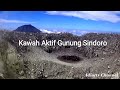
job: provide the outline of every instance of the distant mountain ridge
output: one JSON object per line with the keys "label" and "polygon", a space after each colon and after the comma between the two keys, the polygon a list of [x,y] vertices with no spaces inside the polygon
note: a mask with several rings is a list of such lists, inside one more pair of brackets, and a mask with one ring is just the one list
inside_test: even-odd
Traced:
{"label": "distant mountain ridge", "polygon": [[19,27],[15,30],[13,31],[24,32],[31,32],[35,33],[38,32],[42,32],[40,30],[30,24],[28,25],[24,25]]}
{"label": "distant mountain ridge", "polygon": [[[36,32],[43,32],[43,33],[48,33],[49,35],[50,33],[59,34],[59,33],[62,33],[62,32],[65,33],[65,32],[71,33],[75,35],[78,35],[78,36],[84,35],[84,34],[89,33],[88,31],[83,31],[83,30],[65,30],[65,29],[64,30],[59,30],[59,29],[58,30],[54,30],[54,29],[53,30],[52,29],[38,29],[30,24],[27,25],[19,26],[16,30],[13,30],[18,32],[32,32],[32,33],[36,33]],[[68,32],[69,31],[69,32]]]}

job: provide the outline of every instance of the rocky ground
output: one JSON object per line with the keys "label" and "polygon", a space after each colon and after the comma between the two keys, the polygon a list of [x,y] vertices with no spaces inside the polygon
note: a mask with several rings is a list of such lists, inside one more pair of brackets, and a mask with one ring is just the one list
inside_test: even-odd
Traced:
{"label": "rocky ground", "polygon": [[[119,79],[120,73],[119,75],[120,69],[120,53],[119,55],[120,48],[119,39],[120,35],[116,34],[106,34],[96,35],[90,34],[80,37],[74,36],[70,34],[55,35],[41,34],[27,33],[29,34],[24,33],[20,33],[16,32],[16,33],[4,31],[0,31],[0,78],[3,79],[97,79]],[[30,38],[35,40],[36,39],[40,40],[45,39],[55,39],[53,38],[59,39],[59,38],[67,40],[76,39],[76,40],[89,39],[93,39],[91,40],[98,39],[106,39],[109,43],[110,44],[106,47],[85,47],[77,48],[67,47],[69,48],[63,47],[62,48],[56,47],[54,49],[50,47],[18,47],[17,44],[17,40],[20,39],[30,39]],[[118,76],[114,77],[86,77],[86,73],[87,75],[88,73],[99,74],[101,73],[112,74],[118,73]],[[73,58],[72,57],[72,60],[70,56],[77,56]],[[50,52],[46,52],[50,50],[48,49],[53,50]],[[66,59],[67,61],[64,60]],[[74,61],[77,60],[79,61]],[[69,61],[71,62],[66,62]]]}

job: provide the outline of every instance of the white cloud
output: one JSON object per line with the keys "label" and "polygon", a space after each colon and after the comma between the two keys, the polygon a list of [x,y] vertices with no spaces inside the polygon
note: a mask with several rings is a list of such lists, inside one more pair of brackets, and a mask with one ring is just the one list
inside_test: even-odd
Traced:
{"label": "white cloud", "polygon": [[80,31],[81,36],[82,35],[90,32],[86,31]]}
{"label": "white cloud", "polygon": [[120,21],[120,16],[117,14],[120,14],[120,11],[47,11],[46,14],[53,15],[58,15],[71,16],[79,18],[82,18],[86,20],[103,21],[107,21],[110,22],[115,23]]}
{"label": "white cloud", "polygon": [[4,19],[0,19],[0,23],[36,23],[34,22],[30,22],[17,20],[10,20]]}
{"label": "white cloud", "polygon": [[44,29],[40,29],[42,32],[47,33],[52,33],[54,32]]}
{"label": "white cloud", "polygon": [[39,30],[45,33],[53,33],[57,34],[67,32],[71,33],[75,35],[83,35],[87,33],[91,33],[90,32],[83,30],[73,30],[69,31],[65,30],[61,31],[55,29],[51,30],[45,29],[41,29]]}
{"label": "white cloud", "polygon": [[91,33],[90,32],[82,30],[73,30],[69,33],[72,33],[76,35],[83,35],[87,33]]}
{"label": "white cloud", "polygon": [[40,29],[42,32],[47,33],[56,33],[57,34],[62,32],[52,31],[45,29]]}

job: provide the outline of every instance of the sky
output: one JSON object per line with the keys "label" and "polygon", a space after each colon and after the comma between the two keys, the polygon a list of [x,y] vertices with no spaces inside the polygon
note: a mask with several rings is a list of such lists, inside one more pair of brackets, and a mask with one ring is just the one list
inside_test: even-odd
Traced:
{"label": "sky", "polygon": [[51,33],[52,32],[70,32],[75,34],[91,32],[120,32],[120,11],[0,11],[0,28],[10,30],[14,30],[18,27],[22,25],[30,24],[34,26],[39,29],[43,30],[43,31]]}

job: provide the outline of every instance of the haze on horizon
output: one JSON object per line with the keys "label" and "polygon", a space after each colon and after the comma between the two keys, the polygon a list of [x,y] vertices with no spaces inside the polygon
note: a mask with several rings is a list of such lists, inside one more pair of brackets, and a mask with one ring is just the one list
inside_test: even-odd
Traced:
{"label": "haze on horizon", "polygon": [[40,29],[48,29],[45,31],[49,30],[49,32],[61,32],[62,29],[62,32],[68,32],[76,34],[82,33],[93,32],[120,32],[120,11],[0,11],[0,25],[1,29],[4,29],[13,30],[20,26],[27,24],[31,24],[37,28]]}

